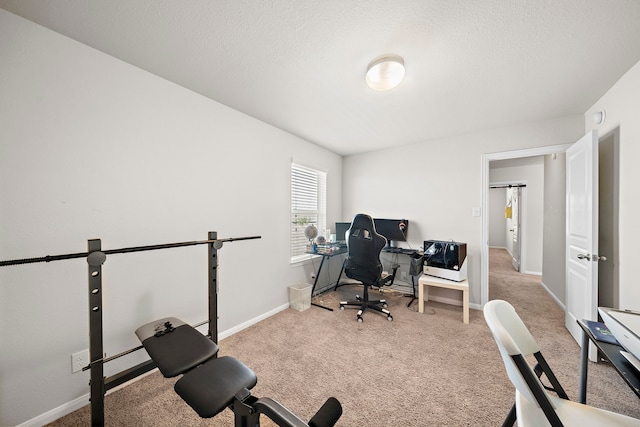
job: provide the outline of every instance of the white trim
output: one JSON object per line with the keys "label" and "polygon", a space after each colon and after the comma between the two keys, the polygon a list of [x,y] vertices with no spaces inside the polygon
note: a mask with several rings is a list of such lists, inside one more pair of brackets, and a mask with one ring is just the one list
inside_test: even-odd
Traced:
{"label": "white trim", "polygon": [[245,329],[280,312],[288,308],[289,308],[289,303],[286,303],[261,315],[240,324],[232,328],[219,333],[218,336],[220,341]]}
{"label": "white trim", "polygon": [[57,407],[38,416],[18,425],[19,426],[29,426],[40,427],[50,423],[83,407],[90,403],[89,402],[90,394],[88,393],[71,401]]}
{"label": "white trim", "polygon": [[327,165],[323,166],[317,165],[312,162],[305,161],[297,159],[292,157],[291,160],[291,164],[293,164],[317,171],[323,172],[327,174],[328,176],[329,169],[325,166]]}
{"label": "white trim", "polygon": [[[559,152],[564,152],[573,144],[558,145],[494,153],[489,153],[481,155],[482,167],[482,203],[481,212],[486,213],[489,205],[488,201],[489,185],[489,165],[490,161],[511,159],[529,157],[552,154]],[[489,292],[488,285],[489,264],[488,253],[488,216],[485,214],[482,219],[481,261],[481,306],[483,307],[488,301],[488,296]]]}
{"label": "white trim", "polygon": [[322,256],[318,254],[302,254],[290,258],[290,266],[294,267],[297,266],[306,264],[311,263],[313,263],[314,260]]}
{"label": "white trim", "polygon": [[455,299],[444,297],[439,296],[429,295],[429,301],[431,301],[443,303],[450,305],[462,307],[463,305],[463,301],[459,299]]}
{"label": "white trim", "polygon": [[563,311],[566,311],[566,306],[557,298],[555,294],[551,292],[549,288],[543,283],[545,282],[541,282],[541,284],[543,288],[551,297],[556,303]]}
{"label": "white trim", "polygon": [[[462,300],[443,297],[439,296],[435,296],[430,294],[429,297],[429,301],[439,302],[455,306],[462,307],[463,305]],[[478,304],[473,303],[469,303],[469,308],[476,310],[482,310],[482,306]]]}

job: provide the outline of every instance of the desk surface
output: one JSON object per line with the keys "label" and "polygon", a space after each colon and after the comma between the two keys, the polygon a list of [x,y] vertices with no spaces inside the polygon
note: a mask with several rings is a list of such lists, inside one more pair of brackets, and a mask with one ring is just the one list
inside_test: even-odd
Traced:
{"label": "desk surface", "polygon": [[397,253],[401,254],[412,255],[420,252],[416,249],[403,248],[393,247],[384,247],[381,252],[390,253]]}
{"label": "desk surface", "polygon": [[[579,326],[582,328],[588,338],[593,342],[603,355],[612,365],[638,397],[640,397],[640,373],[619,352],[624,349],[619,345],[612,344],[596,340],[595,336],[591,332],[587,325],[582,321],[578,321]],[[586,386],[586,377],[585,379],[585,388]]]}
{"label": "desk surface", "polygon": [[332,246],[326,245],[328,246],[318,246],[316,252],[309,251],[304,252],[311,255],[319,255],[329,257],[336,255],[347,253],[347,247],[342,247]]}

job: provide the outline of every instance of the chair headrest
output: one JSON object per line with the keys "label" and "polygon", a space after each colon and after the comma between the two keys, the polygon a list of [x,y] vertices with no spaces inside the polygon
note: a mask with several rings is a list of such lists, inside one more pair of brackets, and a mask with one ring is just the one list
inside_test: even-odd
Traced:
{"label": "chair headrest", "polygon": [[373,218],[370,216],[366,214],[357,214],[354,218],[354,219],[351,226],[353,228],[364,228],[373,230],[375,228]]}

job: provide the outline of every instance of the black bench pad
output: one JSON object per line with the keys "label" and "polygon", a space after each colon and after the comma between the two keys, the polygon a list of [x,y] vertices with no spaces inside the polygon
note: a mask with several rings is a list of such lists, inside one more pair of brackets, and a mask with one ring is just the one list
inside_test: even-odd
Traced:
{"label": "black bench pad", "polygon": [[203,418],[209,418],[216,415],[232,403],[236,393],[244,389],[251,389],[257,384],[256,374],[238,360],[228,356],[223,356],[212,360],[190,371],[177,381],[174,388],[177,393],[186,402]]}
{"label": "black bench pad", "polygon": [[[174,377],[195,367],[214,357],[218,350],[218,345],[189,325],[176,318],[165,318],[142,326],[136,330],[136,334],[141,341],[146,350],[161,372],[166,377]],[[164,332],[168,321],[174,329],[170,332]]]}

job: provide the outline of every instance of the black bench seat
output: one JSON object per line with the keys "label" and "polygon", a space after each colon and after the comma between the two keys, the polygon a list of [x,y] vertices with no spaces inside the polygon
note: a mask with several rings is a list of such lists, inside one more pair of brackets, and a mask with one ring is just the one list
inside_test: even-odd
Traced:
{"label": "black bench seat", "polygon": [[168,378],[182,374],[214,357],[219,349],[216,344],[194,328],[179,319],[172,317],[168,317],[141,326],[135,332],[151,358],[156,364],[163,375]]}
{"label": "black bench seat", "polygon": [[232,403],[236,394],[245,389],[251,389],[258,383],[255,373],[238,360],[228,356],[218,358],[212,363],[206,363],[190,371],[177,381],[174,388],[177,393],[203,418],[209,418],[216,415]]}
{"label": "black bench seat", "polygon": [[235,427],[259,427],[261,414],[265,415],[282,427],[332,427],[342,415],[341,404],[334,398],[330,397],[307,424],[301,419],[275,400],[268,398],[255,398],[249,391],[257,384],[257,377],[254,372],[238,360],[230,356],[216,357],[219,348],[214,342],[183,321],[174,317],[167,317],[141,326],[135,332],[150,356],[165,377],[173,377],[183,375],[175,384],[174,388],[177,394],[203,418],[213,417],[228,407],[235,413]]}

